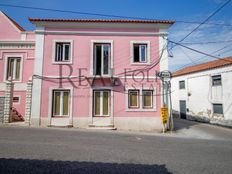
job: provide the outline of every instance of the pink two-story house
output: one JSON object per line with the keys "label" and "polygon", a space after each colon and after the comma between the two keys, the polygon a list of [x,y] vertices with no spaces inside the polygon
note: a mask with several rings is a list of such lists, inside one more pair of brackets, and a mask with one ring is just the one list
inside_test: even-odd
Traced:
{"label": "pink two-story house", "polygon": [[161,130],[162,126],[160,112],[160,108],[162,104],[161,94],[162,88],[160,81],[156,76],[156,72],[166,70],[168,70],[167,39],[167,30],[175,21],[153,20],[109,20],[87,19],[40,19],[28,18],[36,26],[34,42],[35,44],[35,50],[32,58],[23,58],[32,62],[23,66],[22,78],[28,79],[26,74],[29,73],[33,83],[30,119],[30,125],[35,126],[69,126],[85,128],[96,128],[138,130],[148,131]]}

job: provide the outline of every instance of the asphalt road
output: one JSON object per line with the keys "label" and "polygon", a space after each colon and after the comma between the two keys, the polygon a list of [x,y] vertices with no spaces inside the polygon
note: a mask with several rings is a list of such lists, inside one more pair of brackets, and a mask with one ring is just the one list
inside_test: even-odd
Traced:
{"label": "asphalt road", "polygon": [[58,173],[74,173],[121,174],[153,174],[157,173],[162,174],[205,174],[232,174],[232,130],[214,126],[185,121],[178,121],[176,124],[176,132],[165,134],[137,133],[117,131],[102,131],[74,129],[40,128],[36,128],[0,126],[0,172],[5,174],[10,173],[14,174],[27,173],[55,174]]}

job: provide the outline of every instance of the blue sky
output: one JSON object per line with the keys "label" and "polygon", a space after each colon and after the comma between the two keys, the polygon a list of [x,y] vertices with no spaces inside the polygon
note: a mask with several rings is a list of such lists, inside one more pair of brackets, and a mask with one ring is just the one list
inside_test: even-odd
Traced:
{"label": "blue sky", "polygon": [[[16,0],[12,1],[6,0],[1,0],[0,4],[6,4],[47,8],[94,13],[98,13],[115,15],[139,17],[157,19],[168,19],[186,21],[195,21],[200,22],[205,19],[221,5],[227,0],[113,0],[115,1],[107,0],[39,0],[35,1],[31,0]],[[0,10],[5,12],[27,30],[33,29],[33,27],[27,19],[28,17],[47,18],[105,18],[107,17],[82,15],[76,14],[55,12],[26,9],[8,7],[0,6]],[[183,42],[204,42],[225,41],[232,40],[232,26],[203,25]],[[169,59],[169,68],[173,71],[185,66],[199,63],[213,59],[177,46],[172,51],[174,57]],[[213,53],[214,56],[225,57],[232,55],[232,42],[223,42],[225,43],[211,44],[202,44],[188,45],[188,46],[202,51],[208,53]],[[169,38],[174,41],[178,41],[191,31],[198,24],[188,24],[178,22],[169,29]],[[232,25],[232,2],[231,2],[212,18],[207,22],[212,23],[220,23]],[[225,46],[225,48],[217,52],[216,51]]]}

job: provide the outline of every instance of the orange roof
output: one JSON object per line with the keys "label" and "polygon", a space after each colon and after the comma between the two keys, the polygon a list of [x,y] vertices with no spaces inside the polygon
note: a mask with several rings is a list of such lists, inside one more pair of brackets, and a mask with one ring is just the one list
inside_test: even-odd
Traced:
{"label": "orange roof", "polygon": [[208,70],[221,67],[225,66],[230,65],[232,64],[232,57],[228,57],[226,58],[222,58],[219,60],[212,61],[196,65],[192,66],[186,67],[177,71],[172,74],[173,77],[184,75],[197,72]]}
{"label": "orange roof", "polygon": [[16,26],[20,31],[25,31],[25,29],[23,28],[15,21],[3,12],[2,13]]}
{"label": "orange roof", "polygon": [[176,21],[170,20],[130,20],[114,19],[116,20],[108,19],[46,19],[34,18],[30,18],[28,19],[32,22],[74,22],[91,23],[148,23],[165,24],[174,24],[175,22]]}

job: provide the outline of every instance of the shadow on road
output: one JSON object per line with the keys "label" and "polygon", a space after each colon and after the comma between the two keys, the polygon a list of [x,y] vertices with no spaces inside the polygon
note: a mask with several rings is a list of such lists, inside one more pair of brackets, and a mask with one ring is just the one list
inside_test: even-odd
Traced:
{"label": "shadow on road", "polygon": [[85,174],[139,174],[152,174],[156,173],[163,174],[171,174],[164,165],[155,165],[133,164],[126,164],[110,163],[92,162],[62,161],[42,160],[20,159],[12,159],[0,158],[0,173],[9,174],[7,173],[14,174],[22,174],[20,173],[27,174],[37,173],[46,174],[60,174],[67,173],[72,174],[70,173]]}
{"label": "shadow on road", "polygon": [[174,130],[176,131],[184,129],[189,129],[195,125],[200,124],[199,122],[192,121],[178,118],[174,118]]}

